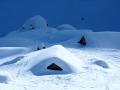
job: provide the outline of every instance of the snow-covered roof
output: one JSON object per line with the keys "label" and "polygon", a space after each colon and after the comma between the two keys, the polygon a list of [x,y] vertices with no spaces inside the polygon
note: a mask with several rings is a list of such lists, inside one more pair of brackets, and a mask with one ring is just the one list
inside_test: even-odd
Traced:
{"label": "snow-covered roof", "polygon": [[[40,71],[41,74],[46,73],[44,74],[48,74],[50,73],[47,69],[47,65],[49,65],[53,63],[55,63],[59,65],[59,66],[63,68],[63,72],[61,73],[69,73],[81,71],[81,70],[84,65],[82,61],[82,60],[79,59],[66,49],[62,46],[60,45],[57,45],[53,46],[44,50],[40,50],[40,51],[29,54],[28,57],[25,58],[25,60],[28,60],[28,64],[27,64],[25,69],[27,70],[31,70],[32,68],[33,73],[34,72],[33,70],[38,71]],[[38,65],[37,68],[34,66]],[[52,72],[53,74],[57,72]],[[44,72],[41,72],[42,71]]]}
{"label": "snow-covered roof", "polygon": [[35,16],[26,21],[22,27],[22,29],[29,29],[27,30],[32,29],[42,29],[47,28],[47,22],[42,16],[38,15]]}

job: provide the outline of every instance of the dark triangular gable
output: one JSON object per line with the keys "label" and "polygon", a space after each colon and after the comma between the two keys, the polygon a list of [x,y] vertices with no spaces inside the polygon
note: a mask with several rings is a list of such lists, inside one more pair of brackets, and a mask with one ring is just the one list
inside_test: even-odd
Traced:
{"label": "dark triangular gable", "polygon": [[54,70],[62,71],[63,69],[54,63],[53,63],[47,67],[47,69]]}
{"label": "dark triangular gable", "polygon": [[86,41],[84,36],[83,36],[78,43],[82,44],[82,45],[86,46]]}

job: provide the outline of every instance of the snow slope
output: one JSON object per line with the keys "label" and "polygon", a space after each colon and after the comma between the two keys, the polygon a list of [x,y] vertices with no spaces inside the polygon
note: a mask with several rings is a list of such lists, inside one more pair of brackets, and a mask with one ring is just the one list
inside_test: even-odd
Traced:
{"label": "snow slope", "polygon": [[[56,90],[120,90],[119,84],[120,82],[120,42],[119,40],[120,36],[120,32],[94,32],[91,30],[73,30],[69,29],[69,30],[65,29],[61,30],[47,26],[46,25],[46,20],[40,16],[36,16],[29,20],[23,25],[25,28],[21,28],[15,31],[10,33],[4,37],[0,38],[0,90]],[[51,70],[47,67],[54,63],[61,68],[62,68],[62,70],[58,70],[52,69],[57,67],[53,66]],[[78,43],[83,36],[85,37],[86,45],[86,46],[81,45],[83,44]],[[33,24],[35,26],[33,30],[33,27],[32,29],[30,24]]]}
{"label": "snow slope", "polygon": [[24,53],[26,53],[30,51],[28,48],[20,47],[2,47],[0,48],[0,52],[3,52],[1,53],[0,54],[0,58],[4,58],[10,56],[19,54]]}
{"label": "snow slope", "polygon": [[[77,42],[83,37],[81,36],[85,36],[85,38],[87,42],[87,47],[94,47],[109,48],[113,48],[120,49],[120,44],[119,40],[120,36],[120,32],[93,32],[89,30],[66,30],[60,31],[56,29],[49,28],[47,29],[37,29],[23,32],[17,31],[9,34],[3,39],[5,40],[1,39],[0,38],[0,42],[4,44],[3,45],[1,44],[0,46],[8,46],[10,43],[11,45],[11,46],[18,43],[18,46],[22,46],[27,45],[27,46],[38,43],[38,44],[42,42],[49,44],[57,44],[61,43],[62,44],[64,42],[71,43],[68,45],[77,44]],[[3,43],[7,41],[6,40],[10,39],[11,37],[13,40],[9,40],[9,44]],[[14,43],[14,38],[15,39],[17,39],[17,37],[20,42]],[[19,43],[21,42],[22,44]]]}
{"label": "snow slope", "polygon": [[[85,63],[84,69],[78,73],[57,75],[46,75],[38,76],[31,73],[27,71],[28,69],[24,67],[32,66],[32,65],[40,60],[35,59],[35,57],[37,58],[41,56],[38,55],[41,53],[49,50],[49,47],[48,50],[44,50],[30,53],[31,54],[28,54],[22,59],[16,63],[5,65],[1,67],[0,68],[3,71],[7,71],[10,75],[11,76],[7,75],[7,78],[11,78],[12,76],[12,79],[8,80],[6,80],[2,83],[1,81],[0,86],[0,88],[6,90],[17,90],[41,90],[47,90],[48,88],[51,90],[53,89],[58,90],[60,89],[65,90],[88,90],[119,90],[120,77],[119,76],[120,59],[119,58],[120,52],[119,50],[111,49],[93,49],[95,48],[87,49],[81,49],[67,48],[68,50]],[[99,60],[103,61],[110,67],[108,68],[104,68],[99,65],[94,64],[94,61],[99,61]],[[51,50],[54,47],[50,47]],[[34,59],[33,59],[30,57],[34,57]],[[6,81],[7,81],[7,83],[3,83]],[[28,62],[25,61],[30,61]],[[75,64],[74,62],[73,65]],[[43,55],[42,57],[44,57]],[[6,77],[6,74],[5,75]]]}

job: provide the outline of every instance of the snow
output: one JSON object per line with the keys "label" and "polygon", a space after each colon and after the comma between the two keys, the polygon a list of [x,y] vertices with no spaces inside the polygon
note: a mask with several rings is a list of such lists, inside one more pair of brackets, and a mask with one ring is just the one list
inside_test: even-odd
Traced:
{"label": "snow", "polygon": [[[73,73],[77,72],[75,73],[82,71],[82,67],[84,66],[84,63],[76,57],[66,49],[63,47],[59,45],[55,45],[55,46],[48,48],[47,49],[38,51],[34,53],[30,53],[30,55],[29,55],[25,58],[23,59],[25,60],[29,60],[27,59],[30,58],[29,61],[27,61],[27,64],[25,68],[24,66],[25,70],[27,67],[27,70],[31,70],[34,74],[39,76],[40,75],[51,74],[55,74],[59,73],[60,74],[69,73]],[[58,71],[58,72],[56,71],[48,70],[47,67],[48,66],[51,64],[54,63],[61,67],[64,70],[62,71]],[[28,57],[31,56],[33,57]]]}
{"label": "snow", "polygon": [[0,71],[0,83],[6,83],[6,84],[11,80],[14,78],[10,75],[10,73],[6,71]]}
{"label": "snow", "polygon": [[4,58],[10,56],[19,54],[24,53],[26,53],[30,51],[28,48],[22,47],[2,47],[0,48],[0,52],[3,52],[1,53],[0,54],[0,58]]}
{"label": "snow", "polygon": [[[67,45],[65,44],[70,43],[70,44],[68,45],[73,47],[74,45],[78,46],[79,45],[75,43],[77,42],[84,36],[86,40],[87,44],[87,47],[91,47],[92,48],[96,47],[105,48],[112,48],[119,49],[120,44],[119,40],[120,36],[120,32],[94,32],[90,30],[64,30],[60,31],[56,29],[50,28],[49,27],[46,29],[37,29],[23,32],[17,31],[11,33],[7,35],[4,39],[2,37],[0,40],[1,45],[0,46],[17,46],[21,47],[22,45],[22,47],[27,46],[36,46],[33,44],[40,45],[42,43],[44,43],[48,45],[59,44],[59,43],[63,45]],[[7,40],[10,39],[9,41]],[[15,41],[17,40],[18,42]]]}
{"label": "snow", "polygon": [[20,56],[18,57],[13,59],[13,60],[5,62],[1,64],[0,65],[1,66],[12,64],[13,64],[19,61],[23,58],[24,58],[24,56]]}
{"label": "snow", "polygon": [[109,68],[109,67],[106,62],[105,62],[101,60],[98,60],[93,63],[94,64],[95,64],[104,68]]}
{"label": "snow", "polygon": [[71,25],[67,24],[65,24],[58,26],[57,29],[60,30],[76,30],[76,28]]}
{"label": "snow", "polygon": [[[119,84],[120,82],[120,44],[119,40],[120,36],[120,32],[94,32],[91,30],[84,29],[80,30],[75,29],[75,30],[71,29],[67,30],[69,29],[58,30],[58,28],[48,27],[46,25],[46,20],[44,19],[40,16],[35,16],[26,22],[23,26],[27,27],[23,31],[22,29],[21,31],[22,27],[19,29],[10,33],[4,37],[0,38],[0,90],[56,90],[120,90]],[[53,70],[46,68],[49,66],[53,63],[62,68],[62,70],[61,71],[57,70]],[[86,41],[86,46],[84,46],[77,42],[84,36]],[[36,27],[32,30],[30,24],[32,24]]]}
{"label": "snow", "polygon": [[35,16],[31,18],[25,22],[21,29],[26,30],[32,30],[40,28],[39,29],[47,28],[47,22],[42,16],[38,15],[36,16]]}
{"label": "snow", "polygon": [[[0,84],[0,88],[4,89],[5,90],[11,90],[15,89],[20,90],[24,90],[25,88],[28,90],[38,90],[40,89],[45,90],[49,88],[50,90],[55,89],[60,90],[58,89],[67,90],[74,90],[72,89],[78,90],[82,89],[83,90],[106,90],[106,88],[109,88],[109,90],[119,89],[120,78],[119,75],[120,60],[118,59],[120,54],[120,51],[118,50],[112,49],[108,49],[90,48],[92,49],[84,48],[79,49],[77,48],[67,48],[67,50],[70,54],[70,52],[80,60],[77,62],[73,61],[73,65],[79,62],[83,62],[85,63],[83,67],[85,69],[80,69],[79,73],[61,74],[63,75],[58,74],[50,75],[44,75],[40,76],[32,74],[29,72],[30,68],[37,64],[38,63],[42,60],[43,62],[44,60],[40,58],[47,58],[44,56],[51,56],[52,58],[51,54],[56,55],[56,52],[59,52],[61,56],[61,52],[64,48],[61,46],[58,45],[56,46],[57,45],[50,47],[42,50],[31,52],[25,55],[26,56],[19,61],[15,63],[1,66],[3,67],[0,68],[5,71],[9,71],[10,74],[15,75],[14,78],[16,79],[11,79],[6,85],[1,83]],[[93,64],[94,60],[95,62],[97,60],[101,60],[105,62],[109,65],[109,68],[107,69]],[[62,55],[64,59],[64,54],[62,54]],[[58,49],[60,49],[59,50],[55,50]],[[71,55],[68,56],[71,57]],[[82,64],[80,63],[79,63],[80,65]]]}

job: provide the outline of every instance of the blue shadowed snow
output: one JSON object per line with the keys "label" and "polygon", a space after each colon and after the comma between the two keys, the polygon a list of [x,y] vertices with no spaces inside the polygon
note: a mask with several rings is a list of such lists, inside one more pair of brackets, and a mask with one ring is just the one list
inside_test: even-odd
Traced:
{"label": "blue shadowed snow", "polygon": [[[52,74],[69,74],[69,73],[72,73],[71,67],[68,64],[61,60],[59,60],[58,58],[51,58],[51,59],[47,59],[37,64],[37,65],[36,65],[30,69],[32,73],[37,76],[40,76],[40,75],[52,75]],[[56,65],[63,69],[63,70],[60,71],[59,70],[50,70],[50,69],[47,69],[48,66],[51,65],[52,63],[55,63]],[[57,64],[56,64],[57,63]],[[64,70],[65,69],[65,70]]]}
{"label": "blue shadowed snow", "polygon": [[0,83],[7,83],[8,79],[7,81],[8,78],[6,76],[0,75]]}
{"label": "blue shadowed snow", "polygon": [[13,64],[19,61],[24,58],[24,56],[20,56],[10,61],[4,63],[0,65],[1,66],[12,64]]}
{"label": "blue shadowed snow", "polygon": [[98,60],[93,63],[101,67],[105,68],[109,68],[108,64],[105,62],[101,60]]}

